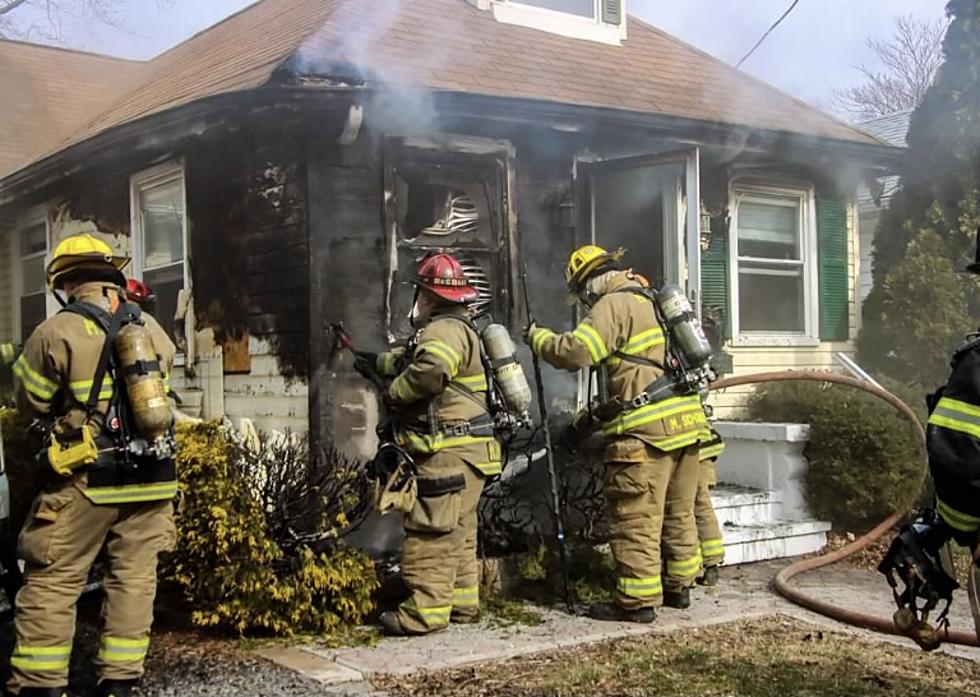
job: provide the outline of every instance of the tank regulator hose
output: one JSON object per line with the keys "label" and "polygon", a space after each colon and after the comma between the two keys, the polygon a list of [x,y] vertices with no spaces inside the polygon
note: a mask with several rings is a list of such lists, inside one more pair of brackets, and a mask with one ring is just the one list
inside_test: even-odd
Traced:
{"label": "tank regulator hose", "polygon": [[[891,618],[883,618],[834,605],[830,603],[810,596],[790,585],[790,581],[797,576],[844,560],[866,548],[884,535],[904,518],[906,512],[898,510],[871,530],[840,549],[819,556],[798,561],[781,570],[773,579],[773,586],[778,593],[794,604],[843,623],[884,633],[900,635]],[[925,457],[925,431],[917,415],[906,403],[890,392],[860,379],[825,371],[777,371],[751,374],[718,379],[711,387],[712,391],[738,386],[785,381],[807,381],[845,385],[867,392],[885,401],[901,413],[914,425],[922,445],[923,463],[917,492],[922,490],[928,475],[928,463]],[[970,646],[980,646],[976,633],[949,629],[940,631],[940,637],[943,642]]]}

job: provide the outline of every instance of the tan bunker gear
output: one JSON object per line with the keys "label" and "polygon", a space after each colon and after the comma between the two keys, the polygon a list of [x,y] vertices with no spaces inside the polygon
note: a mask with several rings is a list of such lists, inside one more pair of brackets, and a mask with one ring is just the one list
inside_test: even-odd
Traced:
{"label": "tan bunker gear", "polygon": [[706,570],[721,565],[724,561],[724,547],[722,531],[711,500],[711,491],[717,483],[717,476],[714,463],[724,450],[724,443],[719,434],[713,432],[711,440],[700,445],[700,464],[694,512],[697,527],[703,566]]}
{"label": "tan bunker gear", "polygon": [[[115,400],[112,374],[106,374],[94,406],[86,408],[108,333],[102,325],[80,314],[65,310],[41,324],[26,343],[14,369],[17,404],[25,414],[53,423],[63,432],[87,428],[100,452],[97,459],[79,466],[65,476],[50,475],[52,481],[37,498],[19,539],[20,553],[26,563],[25,582],[16,599],[15,629],[16,637],[9,688],[15,695],[25,688],[50,688],[66,686],[75,625],[75,606],[95,557],[105,547],[108,565],[104,581],[103,628],[96,666],[100,682],[131,681],[141,676],[150,636],[158,552],[172,548],[175,540],[172,503],[177,486],[173,460],[134,461],[132,468],[117,464],[113,438],[106,426],[114,419],[108,412]],[[70,302],[87,304],[111,315],[116,309],[122,288],[112,283],[90,281],[74,288]],[[159,363],[153,369],[168,374],[176,348],[151,316],[142,315]],[[59,267],[59,272],[69,273],[71,266]]]}
{"label": "tan bunker gear", "polygon": [[[592,289],[597,299],[585,318],[571,333],[557,334],[548,329],[532,327],[527,338],[534,352],[553,366],[571,371],[588,367],[599,370],[599,384],[605,386],[606,398],[617,398],[625,406],[596,427],[609,439],[603,458],[606,465],[605,486],[612,521],[610,542],[617,566],[617,601],[622,609],[631,610],[659,605],[665,590],[673,592],[691,586],[702,563],[693,513],[698,477],[698,442],[710,436],[698,394],[674,394],[652,401],[638,398],[665,373],[666,358],[665,332],[649,299],[640,293],[641,286],[628,271],[608,272],[599,278],[602,287]],[[661,578],[661,536],[666,560],[666,576]]]}
{"label": "tan bunker gear", "polygon": [[405,543],[402,560],[402,574],[413,595],[398,608],[397,619],[404,633],[421,634],[446,627],[451,620],[473,621],[479,613],[477,550],[477,506],[487,476],[499,474],[501,467],[501,445],[495,436],[487,405],[488,386],[480,351],[480,340],[462,305],[440,307],[404,356],[385,352],[377,358],[378,371],[390,375],[397,372],[387,395],[400,410],[396,440],[416,459],[418,499],[405,521]]}

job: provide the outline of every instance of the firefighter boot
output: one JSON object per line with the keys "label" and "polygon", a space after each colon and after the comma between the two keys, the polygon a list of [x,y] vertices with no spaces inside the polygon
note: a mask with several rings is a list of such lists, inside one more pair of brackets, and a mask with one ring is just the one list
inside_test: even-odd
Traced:
{"label": "firefighter boot", "polygon": [[595,604],[589,608],[588,614],[589,618],[605,621],[628,622],[644,624],[652,623],[656,618],[655,610],[651,607],[643,607],[635,609],[629,609],[623,608],[615,603],[608,602]]}
{"label": "firefighter boot", "polygon": [[130,697],[132,690],[136,683],[136,680],[117,680],[107,679],[100,682],[98,686],[98,697]]}
{"label": "firefighter boot", "polygon": [[389,611],[382,613],[379,617],[379,622],[382,628],[383,634],[387,636],[406,636],[407,634],[398,619],[396,612]]}
{"label": "firefighter boot", "polygon": [[719,567],[716,564],[711,566],[706,566],[704,569],[703,575],[697,579],[697,584],[705,586],[715,586],[719,583],[720,577]]}
{"label": "firefighter boot", "polygon": [[686,587],[676,590],[671,590],[665,589],[663,599],[663,604],[667,607],[678,609],[685,609],[689,608],[691,604],[690,595],[690,589]]}

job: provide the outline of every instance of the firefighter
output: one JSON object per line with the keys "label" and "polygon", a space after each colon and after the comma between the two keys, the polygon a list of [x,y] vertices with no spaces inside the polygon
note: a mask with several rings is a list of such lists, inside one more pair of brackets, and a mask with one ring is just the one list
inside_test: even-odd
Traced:
{"label": "firefighter", "polygon": [[155,316],[156,310],[156,296],[148,285],[136,279],[130,278],[126,284],[126,296],[129,301],[138,305],[143,312]]}
{"label": "firefighter", "polygon": [[[526,328],[525,338],[534,353],[553,366],[573,372],[587,367],[598,371],[599,403],[588,411],[597,420],[594,426],[609,440],[604,451],[604,492],[609,504],[612,527],[610,543],[618,572],[615,602],[593,605],[589,614],[596,619],[652,623],[657,604],[683,609],[690,604],[689,591],[702,564],[693,512],[698,480],[698,441],[710,436],[699,396],[675,387],[666,372],[666,332],[635,274],[620,267],[623,251],[610,252],[590,244],[572,252],[565,271],[568,290],[587,308],[587,315],[573,332],[561,334],[532,325]],[[661,579],[661,532],[667,571]]]}
{"label": "firefighter", "polygon": [[[20,410],[47,425],[47,446],[37,460],[47,465],[48,483],[38,496],[17,542],[26,566],[24,585],[16,597],[15,640],[8,691],[22,697],[67,695],[69,664],[75,627],[75,606],[96,556],[105,548],[107,565],[104,581],[103,627],[96,662],[100,695],[126,696],[142,673],[150,635],[158,553],[174,547],[173,502],[178,487],[172,453],[157,440],[138,453],[128,425],[151,413],[169,415],[168,407],[161,403],[137,402],[134,391],[124,398],[127,381],[146,385],[145,378],[160,381],[171,365],[176,349],[156,322],[125,301],[123,269],[129,260],[115,255],[105,243],[87,234],[67,238],[58,245],[46,270],[49,287],[67,297],[63,310],[40,325],[27,341],[14,366],[15,394]],[[117,369],[119,351],[113,352],[114,337],[135,333],[144,340],[144,361]],[[154,394],[165,394],[161,384]]]}
{"label": "firefighter", "polygon": [[396,442],[415,459],[417,499],[406,515],[402,573],[412,595],[394,611],[381,614],[380,620],[386,635],[420,635],[444,628],[451,622],[469,623],[478,620],[477,507],[486,478],[501,473],[501,450],[488,409],[488,384],[481,355],[480,339],[467,306],[479,297],[455,257],[440,252],[425,257],[418,270],[412,320],[417,332],[405,352],[379,354],[375,363],[380,373],[394,376],[385,398],[397,412]]}
{"label": "firefighter", "polygon": [[700,545],[703,573],[697,580],[700,585],[713,586],[719,582],[719,567],[724,561],[724,549],[722,533],[711,499],[711,489],[717,484],[717,476],[714,464],[723,451],[725,446],[720,434],[712,428],[710,441],[700,443],[699,460],[700,460],[697,491],[695,499],[694,514]]}

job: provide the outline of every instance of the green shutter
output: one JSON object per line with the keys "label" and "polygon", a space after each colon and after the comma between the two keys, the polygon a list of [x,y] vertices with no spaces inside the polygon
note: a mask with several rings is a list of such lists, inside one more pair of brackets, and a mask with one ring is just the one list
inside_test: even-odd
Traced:
{"label": "green shutter", "polygon": [[622,17],[622,0],[602,0],[602,22],[614,25],[620,25]]}
{"label": "green shutter", "polygon": [[722,308],[725,319],[725,338],[731,338],[731,310],[729,302],[729,279],[728,238],[727,233],[718,235],[713,234],[708,249],[702,252],[701,263],[701,279],[702,309],[707,308]]}
{"label": "green shutter", "polygon": [[845,205],[842,201],[829,198],[817,197],[817,221],[819,268],[819,292],[820,338],[826,341],[846,341],[849,337],[849,318],[850,302],[848,286],[847,233]]}

